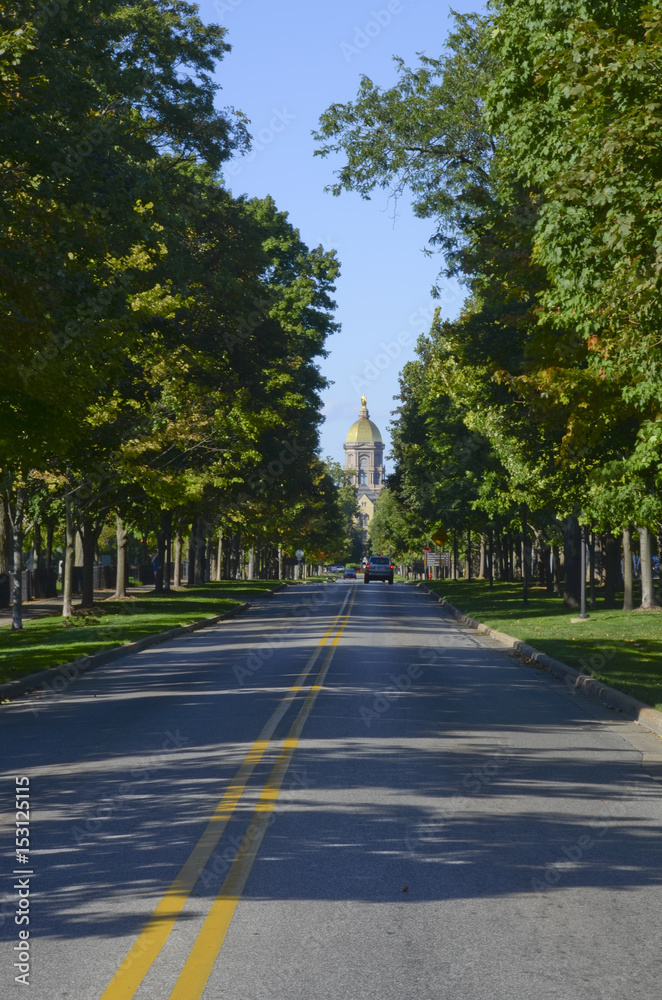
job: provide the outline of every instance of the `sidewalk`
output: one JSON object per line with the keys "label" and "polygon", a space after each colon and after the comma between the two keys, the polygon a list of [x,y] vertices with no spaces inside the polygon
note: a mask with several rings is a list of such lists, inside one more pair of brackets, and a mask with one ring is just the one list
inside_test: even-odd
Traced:
{"label": "sidewalk", "polygon": [[[62,598],[55,598],[39,599],[23,603],[22,610],[24,621],[32,620],[55,615],[62,615]],[[12,607],[0,608],[0,627],[12,625]],[[154,584],[127,588],[127,595],[135,595],[149,592],[154,590]],[[94,591],[94,602],[101,602],[113,595],[113,589]],[[73,597],[72,603],[75,607],[81,603],[81,595]]]}

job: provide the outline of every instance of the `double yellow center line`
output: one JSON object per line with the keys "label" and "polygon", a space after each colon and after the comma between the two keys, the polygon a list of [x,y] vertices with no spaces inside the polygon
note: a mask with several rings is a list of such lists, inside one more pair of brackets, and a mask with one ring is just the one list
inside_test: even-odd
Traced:
{"label": "double yellow center line", "polygon": [[265,753],[278,725],[305,684],[324,647],[329,645],[323,663],[291,727],[269,776],[262,789],[251,821],[224,882],[202,926],[169,1000],[197,1000],[201,997],[270,821],[281,787],[306,721],[322,686],[334,652],[349,618],[356,590],[351,587],[332,626],[322,638],[300,674],[281,701],[251,747],[183,867],[162,898],[102,996],[100,1000],[131,1000],[163,947],[194,887],[217,846],[253,772]]}

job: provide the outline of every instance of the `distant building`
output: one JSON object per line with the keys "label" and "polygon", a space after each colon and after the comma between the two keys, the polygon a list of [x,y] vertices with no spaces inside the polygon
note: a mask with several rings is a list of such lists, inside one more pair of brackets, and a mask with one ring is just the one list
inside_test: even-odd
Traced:
{"label": "distant building", "polygon": [[344,445],[345,453],[345,469],[352,474],[352,479],[358,490],[359,519],[364,545],[368,539],[368,527],[372,519],[380,492],[384,484],[384,465],[383,461],[384,445],[379,429],[369,418],[367,399],[363,395],[358,419],[350,428]]}

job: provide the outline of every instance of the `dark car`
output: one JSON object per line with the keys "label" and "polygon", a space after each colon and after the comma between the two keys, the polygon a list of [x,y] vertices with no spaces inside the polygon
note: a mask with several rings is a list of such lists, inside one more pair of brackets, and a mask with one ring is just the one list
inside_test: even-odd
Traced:
{"label": "dark car", "polygon": [[357,577],[355,568],[349,567],[344,570],[343,579],[356,579]]}
{"label": "dark car", "polygon": [[373,580],[380,580],[392,585],[394,581],[394,566],[389,557],[378,555],[369,557],[364,570],[364,581],[366,584]]}

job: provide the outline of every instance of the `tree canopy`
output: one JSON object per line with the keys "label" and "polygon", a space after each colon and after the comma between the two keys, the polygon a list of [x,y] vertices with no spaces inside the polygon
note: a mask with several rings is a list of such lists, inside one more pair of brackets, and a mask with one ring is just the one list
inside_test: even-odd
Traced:
{"label": "tree canopy", "polygon": [[440,57],[421,56],[415,69],[396,58],[397,83],[386,90],[363,77],[356,100],[325,111],[317,133],[319,155],[342,154],[332,193],[353,190],[368,198],[381,188],[397,199],[409,193],[414,213],[433,222],[429,243],[443,254],[442,274],[459,276],[468,293],[460,316],[445,320],[439,315],[417,346],[418,359],[404,367],[393,435],[397,469],[390,486],[416,531],[440,521],[451,529],[504,530],[532,523],[537,537],[554,543],[564,520],[577,518],[609,532],[635,523],[644,534],[661,526],[662,394],[660,339],[660,155],[656,143],[662,105],[660,62],[662,15],[658,4],[571,4],[563,1],[497,0],[487,16],[459,15]]}

